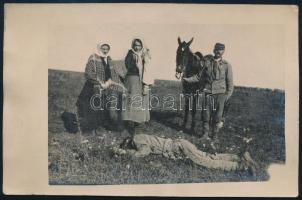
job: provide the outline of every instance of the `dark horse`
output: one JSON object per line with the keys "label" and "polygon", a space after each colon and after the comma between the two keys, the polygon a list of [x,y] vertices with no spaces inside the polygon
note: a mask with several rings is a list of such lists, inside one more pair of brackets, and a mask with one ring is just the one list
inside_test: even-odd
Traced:
{"label": "dark horse", "polygon": [[193,37],[189,42],[182,41],[178,36],[178,45],[176,56],[176,73],[175,75],[177,79],[181,78],[183,89],[182,91],[185,98],[185,109],[184,118],[182,126],[185,129],[188,119],[188,115],[191,110],[192,121],[191,124],[191,131],[194,131],[195,127],[195,119],[197,99],[197,92],[200,88],[200,83],[189,83],[184,81],[183,78],[190,77],[198,73],[201,68],[201,62],[203,55],[199,52],[194,53],[190,50],[190,46],[193,41]]}

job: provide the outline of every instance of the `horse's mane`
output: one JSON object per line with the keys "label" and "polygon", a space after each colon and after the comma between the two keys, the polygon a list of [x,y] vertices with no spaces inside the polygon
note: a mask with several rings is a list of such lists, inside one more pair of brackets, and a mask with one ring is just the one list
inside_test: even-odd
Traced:
{"label": "horse's mane", "polygon": [[198,52],[193,53],[193,57],[192,60],[193,58],[192,62],[193,66],[195,66],[199,65],[200,62],[203,58],[203,54],[201,52],[197,51]]}

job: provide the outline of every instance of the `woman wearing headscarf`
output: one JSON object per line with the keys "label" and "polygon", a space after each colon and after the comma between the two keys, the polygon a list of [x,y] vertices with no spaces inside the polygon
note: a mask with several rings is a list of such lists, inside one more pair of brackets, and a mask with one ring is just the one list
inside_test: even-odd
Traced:
{"label": "woman wearing headscarf", "polygon": [[[82,128],[88,130],[96,130],[100,125],[111,126],[113,121],[118,122],[117,126],[121,126],[121,95],[124,90],[123,85],[123,79],[126,74],[126,69],[122,66],[116,66],[113,62],[111,58],[108,54],[110,50],[110,45],[105,43],[99,43],[97,46],[97,51],[90,56],[86,65],[85,71],[85,75],[86,81],[84,86],[78,98],[77,105]],[[116,102],[112,101],[112,97],[116,97]],[[109,104],[114,102],[114,105]]]}
{"label": "woman wearing headscarf", "polygon": [[149,95],[150,85],[153,84],[153,80],[151,76],[148,69],[151,58],[149,49],[144,46],[141,39],[136,38],[132,42],[131,49],[129,50],[125,59],[125,65],[127,69],[127,74],[125,78],[125,86],[127,89],[127,96],[124,103],[125,103],[123,115],[123,120],[127,121],[127,126],[128,130],[131,134],[135,134],[136,127],[140,124],[150,121],[149,102]]}

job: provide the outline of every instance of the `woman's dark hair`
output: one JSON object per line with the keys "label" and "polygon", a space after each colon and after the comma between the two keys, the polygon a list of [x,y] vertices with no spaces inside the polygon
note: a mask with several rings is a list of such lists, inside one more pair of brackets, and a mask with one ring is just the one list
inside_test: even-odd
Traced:
{"label": "woman's dark hair", "polygon": [[125,149],[136,149],[136,147],[134,143],[132,138],[131,137],[127,137],[127,139],[126,137],[120,145],[120,148]]}
{"label": "woman's dark hair", "polygon": [[132,45],[131,47],[134,48],[135,42],[139,42],[141,45],[142,47],[143,45],[143,44],[141,40],[142,39],[140,39],[137,38],[133,40]]}

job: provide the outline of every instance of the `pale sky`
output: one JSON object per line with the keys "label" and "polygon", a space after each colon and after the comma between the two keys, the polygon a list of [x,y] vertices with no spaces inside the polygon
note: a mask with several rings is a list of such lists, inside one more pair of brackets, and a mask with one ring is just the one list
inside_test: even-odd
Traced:
{"label": "pale sky", "polygon": [[233,67],[234,80],[234,84],[240,86],[246,86],[284,89],[284,33],[282,25],[258,24],[241,25],[239,24],[212,24],[166,23],[144,23],[133,21],[133,23],[121,23],[122,19],[116,21],[118,23],[109,23],[106,19],[106,15],[101,13],[94,13],[93,20],[77,22],[67,23],[73,18],[63,20],[62,22],[53,20],[52,26],[50,26],[48,56],[49,68],[77,71],[84,71],[88,57],[96,50],[96,46],[98,42],[105,42],[111,44],[111,49],[110,54],[113,59],[124,59],[129,48],[133,38],[138,37],[143,39],[151,51],[152,57],[152,63],[150,71],[156,79],[163,79],[176,80],[175,76],[175,62],[178,36],[187,41],[192,37],[195,37],[190,49],[194,51],[199,51],[205,55],[211,53],[216,42],[220,42],[226,44],[226,49],[224,57]]}

